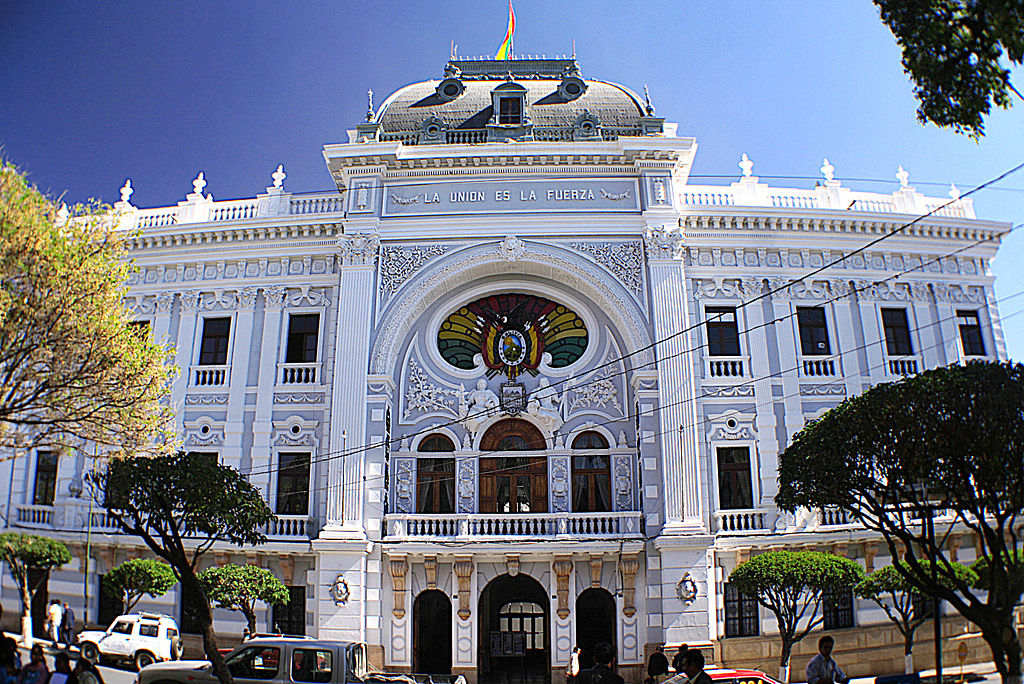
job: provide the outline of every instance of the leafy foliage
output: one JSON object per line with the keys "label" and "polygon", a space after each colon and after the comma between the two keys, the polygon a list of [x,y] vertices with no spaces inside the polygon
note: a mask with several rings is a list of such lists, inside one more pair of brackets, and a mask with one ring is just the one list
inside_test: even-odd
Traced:
{"label": "leafy foliage", "polygon": [[78,446],[84,442],[100,445],[114,452],[130,454],[142,448],[154,449],[153,439],[168,427],[171,413],[163,400],[172,370],[168,363],[170,352],[131,325],[130,314],[122,301],[131,269],[122,232],[115,217],[100,206],[77,207],[66,218],[12,166],[0,160],[0,369],[0,446],[12,448],[35,446]]}
{"label": "leafy foliage", "polygon": [[1018,0],[874,0],[883,21],[891,30],[902,50],[902,65],[913,81],[915,95],[919,101],[918,118],[922,123],[928,121],[977,138],[984,134],[984,117],[990,113],[992,104],[1006,109],[1011,105],[1010,91],[1015,92],[1005,60],[1020,65],[1024,59],[1024,5]]}
{"label": "leafy foliage", "polygon": [[71,560],[71,553],[62,541],[36,535],[7,532],[0,534],[0,559],[7,563],[12,577],[18,586],[22,605],[22,631],[23,641],[27,644],[31,643],[32,628],[31,607],[32,599],[42,582],[30,587],[29,578],[29,570],[47,570],[64,565]]}
{"label": "leafy foliage", "polygon": [[977,577],[973,587],[983,590],[988,591],[990,587],[1008,585],[1011,594],[1024,594],[1024,550],[1017,549],[1012,555],[1015,562],[1005,569],[1006,576],[1000,576],[996,573],[1003,572],[999,564],[991,564],[989,556],[983,556],[977,559],[970,567]]}
{"label": "leafy foliage", "polygon": [[[917,588],[908,581],[906,576],[909,572],[906,562],[900,561],[895,565],[885,566],[873,572],[858,583],[853,590],[859,596],[872,601],[882,609],[904,638],[904,652],[907,657],[912,654],[915,632],[928,618],[928,613],[916,613],[914,609],[915,598],[919,600],[923,596]],[[978,581],[974,570],[957,562],[950,566],[960,580],[969,584]],[[927,571],[931,572],[930,563],[921,563]],[[896,567],[900,565],[904,566],[902,574]],[[912,667],[907,673],[913,672]]]}
{"label": "leafy foliage", "polygon": [[[780,457],[778,505],[782,508],[838,506],[852,519],[883,535],[893,556],[898,558],[897,546],[905,550],[904,561],[897,570],[924,593],[945,599],[970,622],[979,626],[1003,677],[1020,675],[1020,642],[1003,636],[1012,626],[1013,609],[1024,587],[1009,580],[1024,573],[1024,559],[1017,551],[1024,507],[1024,366],[1010,363],[978,362],[927,371],[898,382],[878,385],[862,395],[847,400],[800,431]],[[998,583],[982,597],[947,556],[947,540],[957,525],[972,530],[991,566],[986,577]],[[938,515],[934,535],[927,528]],[[940,580],[932,580],[933,566]]]}
{"label": "leafy foliage", "polygon": [[261,601],[267,604],[286,604],[289,596],[287,587],[269,570],[253,565],[225,565],[204,570],[198,576],[199,582],[208,598],[221,608],[239,611],[246,617],[249,634],[255,633],[256,629],[255,602]]}
{"label": "leafy foliage", "polygon": [[130,559],[118,565],[103,577],[103,590],[108,594],[121,600],[124,612],[129,612],[145,594],[155,598],[163,595],[178,582],[173,570],[167,563],[153,559]]}
{"label": "leafy foliage", "polygon": [[808,551],[770,551],[753,557],[742,563],[730,574],[729,581],[742,592],[755,597],[759,604],[772,611],[777,619],[783,646],[779,665],[787,668],[792,647],[824,619],[818,614],[824,591],[828,589],[851,589],[864,575],[863,570],[857,563],[847,558],[828,553]]}
{"label": "leafy foliage", "polygon": [[232,678],[216,645],[210,605],[200,586],[196,571],[203,554],[219,541],[240,546],[254,546],[267,541],[262,529],[276,518],[256,487],[232,467],[221,464],[209,453],[180,453],[144,458],[110,458],[105,472],[95,471],[88,478],[96,496],[102,495],[111,518],[124,533],[139,536],[157,556],[168,562],[181,582],[185,594],[200,597],[195,606],[202,633],[205,653],[212,662],[216,676],[224,684],[231,684]]}

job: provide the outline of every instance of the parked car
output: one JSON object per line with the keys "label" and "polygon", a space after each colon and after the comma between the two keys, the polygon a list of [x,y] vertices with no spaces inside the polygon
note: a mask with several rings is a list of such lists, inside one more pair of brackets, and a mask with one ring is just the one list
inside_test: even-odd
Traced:
{"label": "parked car", "polygon": [[[728,668],[706,667],[704,670],[716,684],[779,684],[779,682],[762,671],[746,669],[736,669]],[[661,683],[665,684],[686,684],[688,678],[685,674],[681,673]]]}
{"label": "parked car", "polygon": [[[224,658],[228,668],[236,680],[260,680],[267,683],[351,684],[373,681],[376,675],[367,671],[366,647],[364,643],[318,640],[301,637],[260,637],[245,641]],[[214,684],[217,680],[210,662],[197,660],[156,663],[142,669],[138,675],[137,684]],[[393,675],[379,675],[392,681]]]}
{"label": "parked car", "polygon": [[173,618],[155,613],[143,612],[119,616],[105,631],[93,630],[83,631],[76,637],[82,656],[91,662],[115,661],[130,662],[139,670],[155,662],[175,660],[181,657],[182,647],[178,625]]}

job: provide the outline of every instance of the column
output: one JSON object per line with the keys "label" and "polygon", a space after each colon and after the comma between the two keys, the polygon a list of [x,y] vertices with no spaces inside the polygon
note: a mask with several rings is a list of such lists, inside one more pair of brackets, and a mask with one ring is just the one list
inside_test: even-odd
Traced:
{"label": "column", "polygon": [[221,459],[224,464],[241,469],[242,461],[242,440],[244,429],[245,396],[248,379],[248,369],[252,359],[251,349],[252,345],[255,304],[258,288],[254,287],[245,287],[236,293],[236,303],[237,311],[231,359],[231,370],[228,391],[228,401],[224,437],[224,448]]}
{"label": "column", "polygon": [[154,318],[152,330],[152,338],[157,344],[166,345],[170,343],[169,337],[171,316],[175,294],[172,292],[164,291],[157,294],[155,298],[154,309]]}
{"label": "column", "polygon": [[659,341],[655,349],[658,373],[658,385],[661,391],[661,448],[664,467],[665,533],[705,531],[703,505],[699,484],[698,443],[692,336],[689,332],[681,334],[690,324],[686,306],[688,296],[682,260],[684,235],[675,227],[648,227],[645,236],[652,296],[655,339]]}
{"label": "column", "polygon": [[339,267],[339,293],[346,298],[346,316],[338,316],[335,343],[335,357],[331,407],[330,449],[331,457],[328,475],[328,529],[344,529],[355,536],[364,537],[361,520],[363,489],[362,475],[364,454],[360,450],[366,446],[366,409],[365,402],[370,326],[374,296],[374,272],[380,237],[374,232],[341,235],[336,244]]}
{"label": "column", "polygon": [[[756,461],[758,472],[751,475],[759,480],[759,501],[754,502],[755,507],[775,509],[774,498],[777,491],[779,445],[776,430],[776,417],[773,409],[772,378],[773,371],[768,352],[770,348],[766,329],[763,300],[753,301],[760,297],[763,288],[761,279],[748,278],[742,281],[743,299],[751,303],[743,308],[750,364],[750,374],[753,380],[753,406],[757,436],[757,448]],[[790,371],[794,366],[793,361],[780,354],[778,361],[780,371]]]}
{"label": "column", "polygon": [[201,292],[197,290],[189,290],[181,293],[181,313],[179,322],[175,360],[182,370],[174,380],[171,391],[171,407],[175,414],[175,426],[178,433],[183,430],[184,410],[184,400],[190,380],[190,374],[193,357],[193,347],[196,336],[196,329],[199,309],[201,305]]}
{"label": "column", "polygon": [[272,496],[269,490],[271,460],[270,456],[274,394],[277,378],[278,347],[286,288],[282,284],[263,288],[264,305],[262,335],[260,351],[259,374],[257,384],[256,409],[253,426],[253,444],[251,454],[253,477],[253,484],[265,492],[268,502]]}

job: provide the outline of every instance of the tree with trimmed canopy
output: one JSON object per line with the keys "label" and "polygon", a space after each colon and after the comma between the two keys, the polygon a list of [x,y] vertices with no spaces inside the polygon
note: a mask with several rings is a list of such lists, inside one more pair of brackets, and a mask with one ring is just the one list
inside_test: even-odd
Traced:
{"label": "tree with trimmed canopy", "polygon": [[768,551],[746,560],[733,570],[728,581],[741,592],[755,598],[759,604],[771,611],[776,617],[782,644],[779,677],[782,682],[789,682],[789,664],[793,646],[800,641],[815,627],[824,621],[824,615],[819,612],[826,590],[849,591],[864,577],[864,571],[855,561],[833,554],[814,551]]}
{"label": "tree with trimmed canopy", "polygon": [[[17,585],[22,606],[21,628],[23,645],[30,647],[33,642],[31,609],[33,597],[42,584],[51,569],[65,565],[71,560],[71,553],[62,541],[36,535],[6,532],[0,534],[0,559],[7,563],[11,575]],[[39,571],[39,579],[34,583],[29,580],[31,571]]]}
{"label": "tree with trimmed canopy", "polygon": [[[920,610],[921,601],[931,601],[906,579],[907,569],[901,574],[894,565],[887,565],[871,573],[854,587],[854,591],[858,596],[872,601],[882,609],[904,638],[904,662],[906,675],[915,672],[912,653],[916,630],[930,617],[930,613]],[[976,582],[977,576],[973,569],[957,563],[952,565],[953,571],[964,581],[968,583]],[[896,564],[904,564],[903,560]]]}
{"label": "tree with trimmed canopy", "polygon": [[107,508],[110,517],[122,532],[140,537],[158,557],[169,563],[182,585],[185,595],[193,597],[193,602],[189,607],[199,624],[206,656],[211,661],[215,675],[222,684],[232,684],[232,676],[218,650],[213,628],[210,602],[200,584],[196,573],[203,555],[218,543],[250,547],[267,541],[263,529],[277,518],[263,499],[259,490],[234,468],[219,463],[215,455],[191,452],[142,458],[113,458],[108,461],[105,471],[94,470],[89,479],[95,495]]}
{"label": "tree with trimmed canopy", "polygon": [[[851,519],[882,535],[893,558],[903,558],[896,571],[923,593],[943,599],[981,631],[1004,682],[1021,683],[1021,645],[1014,629],[1014,611],[1024,589],[1020,533],[1024,508],[1024,366],[1008,362],[974,362],[935,369],[892,383],[878,385],[861,395],[848,399],[800,431],[780,456],[779,491],[775,499],[781,510],[837,506]],[[969,529],[988,563],[981,576],[988,589],[983,591],[961,574],[950,554],[950,536]]]}
{"label": "tree with trimmed canopy", "polygon": [[105,593],[121,600],[123,613],[129,613],[145,594],[154,599],[162,596],[179,581],[173,570],[167,563],[154,559],[130,559],[115,567],[103,577],[103,589]]}
{"label": "tree with trimmed canopy", "polygon": [[256,634],[256,620],[255,605],[258,600],[270,605],[282,605],[288,602],[288,588],[269,570],[253,565],[230,565],[210,567],[199,574],[198,579],[208,598],[215,603],[217,607],[241,612],[245,616],[249,635]]}

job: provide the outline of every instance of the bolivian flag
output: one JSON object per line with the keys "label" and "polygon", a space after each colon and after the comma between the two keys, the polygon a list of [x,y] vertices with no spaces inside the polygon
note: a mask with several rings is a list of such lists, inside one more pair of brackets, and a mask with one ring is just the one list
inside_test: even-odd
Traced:
{"label": "bolivian flag", "polygon": [[496,60],[509,60],[513,58],[513,36],[515,28],[515,18],[511,0],[509,0],[509,16],[507,32],[503,41],[496,54]]}

